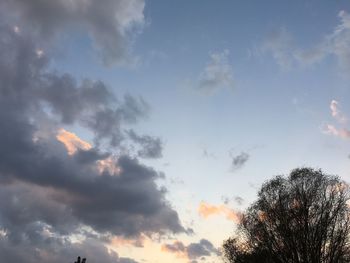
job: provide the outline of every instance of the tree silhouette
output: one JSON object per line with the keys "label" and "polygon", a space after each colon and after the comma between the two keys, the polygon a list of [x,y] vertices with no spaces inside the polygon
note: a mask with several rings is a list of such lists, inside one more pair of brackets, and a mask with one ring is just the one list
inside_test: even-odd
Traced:
{"label": "tree silhouette", "polygon": [[234,263],[318,263],[339,263],[350,262],[350,250],[349,237],[350,225],[349,214],[350,210],[347,203],[349,199],[349,186],[336,176],[326,175],[322,171],[309,168],[300,168],[292,171],[287,178],[280,176],[264,183],[258,194],[258,198],[244,213],[238,226],[236,235],[225,241],[223,245],[224,258],[227,262]]}
{"label": "tree silhouette", "polygon": [[81,262],[81,260],[80,256],[76,259],[78,260],[73,263],[86,263],[86,258],[83,258]]}

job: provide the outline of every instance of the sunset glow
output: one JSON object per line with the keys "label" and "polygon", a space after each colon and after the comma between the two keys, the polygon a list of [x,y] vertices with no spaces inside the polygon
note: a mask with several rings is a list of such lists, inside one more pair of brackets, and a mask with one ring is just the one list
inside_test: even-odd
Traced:
{"label": "sunset glow", "polygon": [[[74,262],[78,256],[88,259],[86,263],[223,263],[223,242],[237,233],[246,218],[244,212],[264,193],[259,191],[266,181],[300,167],[312,167],[340,177],[341,183],[325,189],[341,196],[350,180],[350,79],[350,1],[305,0],[295,1],[268,0],[264,1],[162,0],[0,0],[0,240],[1,262],[46,263]],[[259,207],[253,219],[258,223],[273,221],[265,208]],[[295,196],[283,204],[294,212],[302,207],[302,201]],[[267,202],[271,211],[279,207],[273,197]]]}

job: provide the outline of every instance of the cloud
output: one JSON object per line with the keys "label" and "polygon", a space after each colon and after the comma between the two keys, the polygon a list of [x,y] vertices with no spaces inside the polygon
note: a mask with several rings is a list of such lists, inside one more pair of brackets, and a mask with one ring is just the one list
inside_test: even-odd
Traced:
{"label": "cloud", "polygon": [[203,148],[202,151],[202,157],[205,158],[211,159],[215,159],[217,158],[215,154],[216,153],[214,153],[210,151],[206,148]]}
{"label": "cloud", "polygon": [[[345,128],[338,128],[335,126],[331,124],[326,124],[323,128],[323,133],[328,134],[345,139],[350,139],[350,130]],[[346,124],[348,120],[347,116],[342,113],[339,108],[339,104],[337,100],[332,100],[330,104],[330,108],[332,117],[338,122],[341,124]]]}
{"label": "cloud", "polygon": [[243,167],[246,163],[249,160],[250,156],[249,154],[245,152],[241,152],[239,155],[233,156],[232,157],[232,170],[234,171]]}
{"label": "cloud", "polygon": [[264,53],[270,53],[275,60],[278,65],[284,69],[289,69],[293,66],[294,62],[293,47],[294,45],[292,36],[288,33],[286,29],[282,28],[282,29],[271,32],[265,39],[260,50]]}
{"label": "cloud", "polygon": [[325,50],[331,55],[335,56],[337,60],[340,67],[349,71],[350,67],[350,49],[349,51],[350,43],[350,15],[344,11],[340,11],[338,15],[340,19],[340,24],[336,27],[331,35],[327,36],[324,42]]}
{"label": "cloud", "polygon": [[238,205],[242,205],[243,204],[245,200],[241,197],[240,196],[236,196],[235,195],[234,200]]}
{"label": "cloud", "polygon": [[141,136],[136,134],[133,130],[128,130],[128,134],[131,140],[141,146],[141,150],[140,148],[137,153],[139,157],[146,158],[161,158],[162,156],[162,150],[163,148],[162,141],[158,138],[147,135],[145,135]]}
{"label": "cloud", "polygon": [[338,122],[343,124],[347,122],[347,117],[341,112],[339,108],[339,104],[338,101],[334,100],[332,100],[330,106],[332,116],[338,121]]}
{"label": "cloud", "polygon": [[[68,262],[74,259],[77,254],[87,256],[91,261],[105,263],[117,263],[136,262],[131,259],[120,258],[117,254],[109,253],[104,244],[94,242],[104,240],[103,236],[117,236],[129,238],[147,235],[185,232],[177,213],[166,199],[166,189],[157,186],[157,180],[164,175],[141,163],[138,159],[120,151],[114,154],[127,141],[127,130],[146,116],[148,107],[142,98],[129,95],[119,98],[111,93],[104,83],[100,81],[85,80],[78,82],[69,74],[59,74],[52,70],[48,53],[37,56],[38,39],[28,34],[18,34],[11,25],[0,24],[0,122],[4,124],[0,130],[0,226],[1,232],[0,243],[0,252],[5,262]],[[77,135],[62,128],[68,125],[76,125],[93,135],[95,144],[85,142]],[[110,165],[117,168],[118,172],[109,169]],[[55,4],[51,1],[45,1],[43,8],[49,3]],[[104,170],[97,169],[105,164]],[[59,6],[62,1],[54,1]],[[108,164],[100,163],[107,160]]]}
{"label": "cloud", "polygon": [[120,64],[131,63],[133,59],[131,55],[131,44],[137,30],[143,27],[145,23],[144,13],[145,4],[144,0],[103,0],[99,1],[89,0],[78,0],[72,1],[60,0],[50,1],[28,0],[3,0],[0,7],[3,11],[2,16],[13,20],[18,30],[23,28],[23,31],[34,31],[41,39],[46,40],[64,33],[80,31],[85,33],[91,38],[96,49],[105,65]]}
{"label": "cloud", "polygon": [[[68,234],[78,226],[79,222],[73,218],[69,212],[69,208],[55,201],[55,195],[59,194],[56,190],[28,184],[24,183],[17,183],[6,186],[1,185],[1,199],[0,203],[1,207],[1,226],[3,230],[3,234],[0,238],[0,251],[3,262],[14,262],[18,261],[31,263],[38,262],[71,262],[75,259],[77,255],[82,255],[90,260],[94,262],[113,263],[136,262],[130,259],[121,258],[115,253],[108,252],[103,242],[92,239],[86,239],[81,242],[74,242],[68,238]],[[41,218],[40,222],[37,218]]]}
{"label": "cloud", "polygon": [[200,74],[196,86],[198,90],[207,93],[212,93],[218,90],[223,88],[227,88],[231,89],[234,87],[233,72],[232,66],[229,62],[229,50],[225,50],[222,52],[210,53],[210,60],[207,64],[203,71]]}
{"label": "cloud", "polygon": [[78,151],[76,150],[84,150],[86,151],[91,149],[93,147],[89,143],[79,138],[76,134],[69,132],[62,128],[57,132],[56,139],[62,143],[63,143],[66,148],[69,155],[72,155]]}
{"label": "cloud", "polygon": [[223,201],[225,205],[227,205],[233,201],[238,205],[242,205],[243,204],[245,200],[241,197],[239,196],[235,196],[231,198],[227,196],[223,195],[222,197],[221,195],[221,200]]}
{"label": "cloud", "polygon": [[278,65],[285,69],[289,69],[295,66],[305,66],[317,64],[325,60],[326,58],[331,56],[335,58],[339,67],[346,72],[350,69],[350,15],[344,11],[340,11],[338,15],[340,21],[338,25],[334,28],[332,32],[324,36],[320,43],[315,44],[309,48],[303,48],[299,47],[295,44],[291,35],[286,29],[282,29],[267,36],[262,45],[261,50],[264,53],[270,53]]}
{"label": "cloud", "polygon": [[194,260],[208,256],[215,255],[220,255],[220,252],[215,248],[211,242],[205,239],[201,239],[198,243],[191,243],[187,246],[182,243],[181,241],[176,241],[172,244],[166,244],[162,246],[162,251],[163,251],[175,254],[177,257],[182,258],[186,258],[189,260]]}
{"label": "cloud", "polygon": [[2,256],[2,260],[5,262],[24,262],[28,263],[45,262],[55,263],[68,262],[72,262],[77,259],[77,255],[83,255],[87,258],[87,262],[121,263],[138,263],[134,260],[129,258],[120,257],[115,251],[108,251],[104,245],[93,240],[87,240],[80,243],[73,243],[68,241],[60,242],[59,240],[51,239],[44,240],[42,244],[35,244],[38,246],[34,252],[32,249],[31,244],[13,245],[9,246],[3,239],[0,239],[0,252]]}
{"label": "cloud", "polygon": [[203,202],[201,202],[198,208],[198,212],[201,217],[206,218],[207,218],[214,215],[224,215],[228,220],[232,220],[236,223],[240,223],[241,213],[229,208],[225,205],[221,205],[217,206],[213,205]]}
{"label": "cloud", "polygon": [[110,245],[113,247],[128,246],[139,247],[143,247],[145,242],[146,238],[145,236],[139,236],[139,237],[135,239],[135,238],[130,239],[121,237],[112,237]]}
{"label": "cloud", "polygon": [[333,135],[334,136],[339,137],[343,139],[349,139],[350,137],[350,130],[343,128],[339,129],[332,125],[328,124],[326,124],[324,129],[323,132],[327,134]]}

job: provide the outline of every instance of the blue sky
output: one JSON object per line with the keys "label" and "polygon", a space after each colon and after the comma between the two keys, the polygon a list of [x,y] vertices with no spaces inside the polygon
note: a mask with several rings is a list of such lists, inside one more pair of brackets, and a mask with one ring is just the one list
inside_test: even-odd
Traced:
{"label": "blue sky", "polygon": [[[163,177],[155,181],[159,189],[167,188],[164,197],[170,209],[176,211],[183,227],[192,229],[193,233],[160,233],[141,230],[133,237],[108,230],[117,241],[104,244],[122,256],[140,262],[196,262],[202,258],[206,262],[222,262],[217,249],[233,232],[236,224],[230,216],[244,210],[254,199],[258,188],[266,180],[277,174],[286,174],[299,166],[311,166],[350,180],[349,169],[350,107],[347,103],[350,95],[349,75],[350,65],[350,2],[344,0],[334,1],[271,1],[212,1],[116,0],[103,1],[108,8],[86,14],[82,10],[86,3],[78,0],[72,7],[66,0],[60,0],[53,8],[48,0],[41,4],[34,0],[27,2],[5,0],[3,10],[11,10],[14,16],[5,15],[1,22],[12,26],[18,35],[32,35],[36,46],[49,61],[44,71],[61,75],[67,73],[78,83],[87,78],[93,81],[100,80],[122,102],[124,93],[146,101],[151,111],[139,121],[116,125],[123,136],[128,136],[128,129],[134,129],[140,138],[160,138],[162,153],[154,158],[144,158],[135,152],[142,140],[131,139],[120,145],[108,145],[107,140],[111,134],[96,135],[101,130],[94,130],[82,120],[69,123],[59,120],[56,98],[46,99],[48,109],[52,108],[52,113],[37,120],[38,128],[49,137],[46,130],[65,129],[67,137],[62,142],[66,148],[70,139],[78,150],[83,146],[75,141],[78,137],[89,143],[88,148],[108,152],[118,166],[120,155],[129,155],[143,164],[161,173]],[[204,247],[204,253],[192,254],[191,244]],[[45,16],[43,10],[56,10],[58,17]],[[84,226],[103,235],[94,225],[83,222]],[[132,245],[133,240],[143,240],[143,247]],[[170,247],[180,241],[184,248]],[[206,247],[202,239],[208,240],[213,247]],[[69,137],[72,131],[77,137]],[[125,262],[116,260],[107,262]]]}

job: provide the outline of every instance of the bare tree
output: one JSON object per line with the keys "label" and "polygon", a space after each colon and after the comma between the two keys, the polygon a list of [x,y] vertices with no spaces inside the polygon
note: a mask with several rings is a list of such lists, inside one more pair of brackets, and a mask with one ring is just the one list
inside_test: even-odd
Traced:
{"label": "bare tree", "polygon": [[321,170],[316,170],[309,168],[300,168],[292,171],[287,178],[280,176],[264,183],[258,194],[258,199],[246,211],[243,215],[235,237],[230,238],[224,242],[223,248],[225,260],[231,263],[252,263],[257,262],[262,263],[266,262],[275,263],[339,263],[350,262],[350,248],[349,237],[350,225],[349,214],[350,210],[347,203],[349,199],[349,186],[336,176],[324,174]]}

